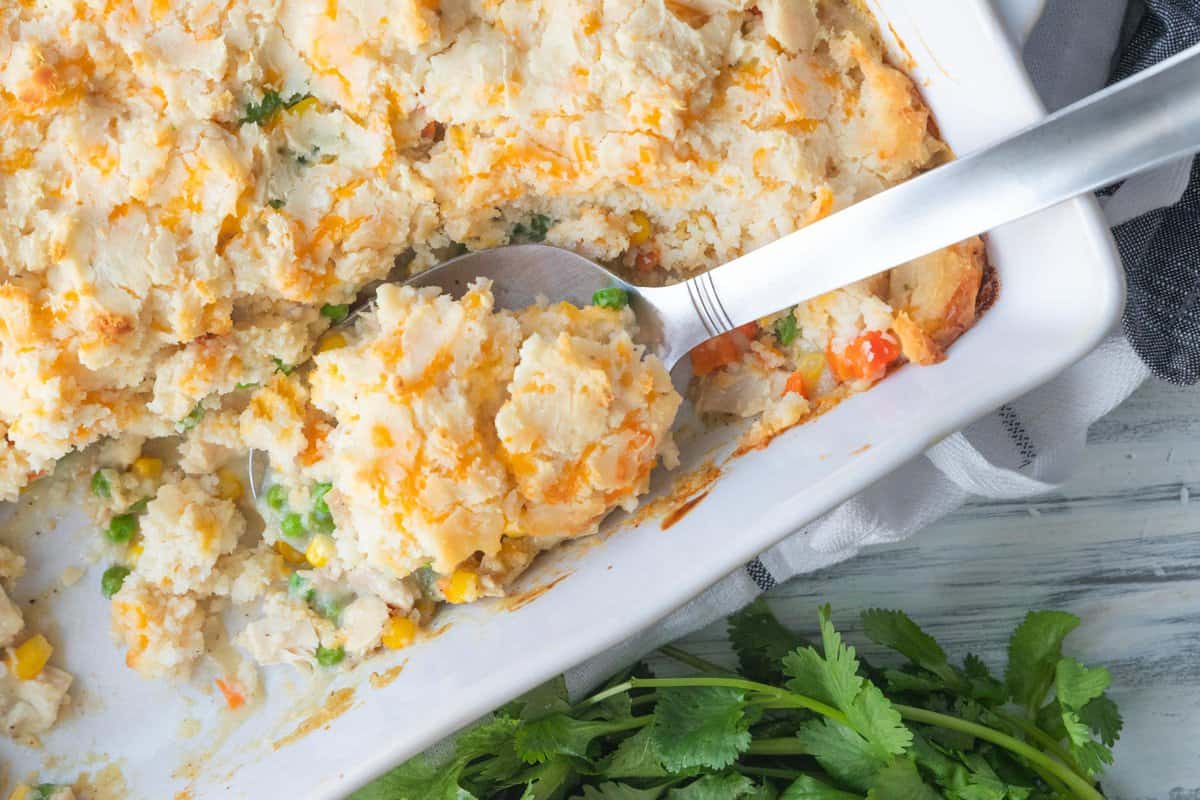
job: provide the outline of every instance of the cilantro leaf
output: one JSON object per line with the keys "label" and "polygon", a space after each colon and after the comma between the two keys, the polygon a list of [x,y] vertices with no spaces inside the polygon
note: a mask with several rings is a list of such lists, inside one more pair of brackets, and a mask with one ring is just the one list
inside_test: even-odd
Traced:
{"label": "cilantro leaf", "polygon": [[867,682],[851,705],[845,709],[850,725],[868,740],[875,751],[882,756],[903,754],[910,747],[912,740],[912,733],[904,723],[900,714],[892,704],[876,686]]}
{"label": "cilantro leaf", "polygon": [[880,609],[869,609],[861,614],[864,634],[876,643],[899,652],[914,663],[938,674],[947,664],[946,654],[933,637],[926,633],[909,617],[901,611]]}
{"label": "cilantro leaf", "polygon": [[895,760],[883,769],[875,776],[867,796],[868,800],[942,800],[942,796],[922,780],[914,761],[905,758]]}
{"label": "cilantro leaf", "polygon": [[992,707],[1004,704],[1008,699],[1009,693],[1005,684],[993,677],[985,663],[975,654],[969,653],[964,657],[963,672],[970,685],[971,695],[985,705]]}
{"label": "cilantro leaf", "polygon": [[537,719],[523,722],[515,733],[516,752],[525,763],[536,764],[545,762],[555,756],[571,756],[584,759],[588,758],[588,747],[594,738],[614,731],[614,724],[600,721],[583,721],[574,719],[562,712]]}
{"label": "cilantro leaf", "polygon": [[554,800],[561,797],[578,782],[578,776],[570,760],[565,758],[555,758],[533,767],[518,777],[514,785],[527,784],[520,800]]}
{"label": "cilantro leaf", "polygon": [[532,720],[555,713],[566,712],[570,707],[565,680],[561,674],[526,692],[504,708],[512,714],[518,715],[525,720]]}
{"label": "cilantro leaf", "polygon": [[792,691],[807,695],[845,711],[853,702],[863,684],[863,679],[858,674],[859,665],[854,648],[843,644],[840,634],[832,627],[829,606],[823,606],[819,612],[824,658],[810,646],[789,654],[783,660],[784,672],[792,678],[785,685]]}
{"label": "cilantro leaf", "polygon": [[480,764],[475,775],[476,779],[487,782],[502,783],[511,779],[525,768],[525,764],[517,753],[514,736],[521,722],[511,717],[497,716],[461,734],[455,742],[456,758],[467,764],[480,759]]}
{"label": "cilantro leaf", "polygon": [[1005,679],[1014,701],[1035,713],[1040,706],[1054,680],[1056,664],[1061,657],[1062,643],[1066,636],[1080,624],[1080,619],[1069,613],[1058,611],[1035,611],[1029,613],[1013,633],[1008,646],[1008,662]]}
{"label": "cilantro leaf", "polygon": [[1101,740],[1104,744],[1111,747],[1118,739],[1123,726],[1123,720],[1115,703],[1106,695],[1100,695],[1087,703],[1078,710],[1078,716]]}
{"label": "cilantro leaf", "polygon": [[1064,710],[1062,717],[1071,752],[1081,767],[1091,775],[1096,775],[1103,771],[1105,765],[1112,763],[1113,759],[1111,751],[1108,747],[1092,740],[1090,730],[1086,724],[1082,722],[1074,711]]}
{"label": "cilantro leaf", "polygon": [[669,800],[743,800],[753,794],[757,788],[751,779],[735,773],[705,775],[681,788],[672,789],[668,795]]}
{"label": "cilantro leaf", "polygon": [[863,800],[862,796],[835,788],[811,776],[803,775],[798,778],[784,790],[780,796],[779,800]]}
{"label": "cilantro leaf", "polygon": [[859,664],[854,648],[844,644],[830,619],[830,608],[826,606],[820,610],[820,623],[824,653],[823,658],[811,647],[793,652],[784,658],[784,671],[793,678],[785,684],[792,691],[812,697],[837,708],[845,713],[852,729],[859,733],[880,762],[886,762],[888,756],[904,753],[911,743],[911,732],[904,724],[901,716],[878,688],[858,675]]}
{"label": "cilantro leaf", "polygon": [[655,778],[667,775],[655,744],[651,729],[647,727],[640,730],[634,735],[623,740],[602,767],[602,774],[608,778]]}
{"label": "cilantro leaf", "polygon": [[421,756],[406,762],[365,787],[353,793],[347,800],[478,800],[475,796],[458,785],[462,770],[461,762],[438,766]]}
{"label": "cilantro leaf", "polygon": [[653,742],[663,764],[668,770],[676,772],[694,767],[724,768],[733,762],[750,744],[749,721],[745,712],[745,697],[742,691],[724,687],[703,686],[660,690],[651,729]]}
{"label": "cilantro leaf", "polygon": [[1057,662],[1055,673],[1055,689],[1060,704],[1068,708],[1077,710],[1091,701],[1101,696],[1111,683],[1111,675],[1105,667],[1089,668],[1073,658],[1064,658]]}
{"label": "cilantro leaf", "polygon": [[859,733],[844,725],[825,719],[806,721],[796,733],[801,747],[810,755],[835,779],[855,789],[865,791],[869,789],[873,776],[888,762]]}
{"label": "cilantro leaf", "polygon": [[779,665],[787,654],[806,645],[805,640],[781,624],[764,601],[760,597],[728,619],[728,636],[731,644],[738,657],[742,673],[747,679],[769,683],[779,683],[785,677]]}
{"label": "cilantro leaf", "polygon": [[581,794],[574,796],[582,800],[657,800],[665,790],[665,786],[652,787],[645,789],[638,789],[623,783],[606,782],[598,785],[585,786]]}

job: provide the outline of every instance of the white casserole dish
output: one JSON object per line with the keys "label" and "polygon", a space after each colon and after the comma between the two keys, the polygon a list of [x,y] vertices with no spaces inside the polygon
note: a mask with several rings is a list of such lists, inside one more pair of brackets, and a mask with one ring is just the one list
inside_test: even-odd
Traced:
{"label": "white casserole dish", "polygon": [[[633,635],[801,526],[966,424],[1051,377],[1091,349],[1118,319],[1122,300],[1120,264],[1095,203],[1089,199],[1069,203],[993,233],[988,246],[1002,286],[997,304],[953,347],[946,363],[926,368],[904,367],[872,390],[777,438],[769,448],[734,459],[698,509],[664,532],[657,518],[542,561],[521,585],[536,588],[559,576],[568,576],[516,611],[497,603],[442,613],[451,624],[440,636],[378,659],[334,682],[334,713],[311,715],[327,698],[287,669],[268,672],[267,704],[241,719],[222,718],[206,672],[186,688],[144,681],[127,669],[109,637],[108,609],[96,590],[100,567],[80,563],[87,529],[80,513],[68,513],[53,531],[16,543],[30,560],[30,574],[18,584],[17,600],[55,595],[33,607],[32,622],[45,613],[58,664],[76,675],[73,703],[39,750],[29,750],[0,739],[0,796],[33,770],[44,780],[67,780],[114,763],[131,798],[230,798],[336,798],[521,691]],[[1016,54],[985,0],[869,0],[898,64],[911,66],[947,141],[961,154],[1039,118],[1043,113]],[[681,474],[700,465],[736,432],[728,431],[685,444]],[[54,588],[69,566],[89,566],[83,580],[68,589]],[[403,670],[383,688],[373,688],[368,677],[404,663]],[[278,749],[274,746],[305,718],[313,731]]]}

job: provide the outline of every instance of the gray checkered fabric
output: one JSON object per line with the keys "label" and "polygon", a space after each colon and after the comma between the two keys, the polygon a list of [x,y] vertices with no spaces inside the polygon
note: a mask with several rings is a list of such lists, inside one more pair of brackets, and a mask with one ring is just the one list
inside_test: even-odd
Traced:
{"label": "gray checkered fabric", "polygon": [[[1189,187],[1177,205],[1152,212],[1113,229],[1127,274],[1128,299],[1123,322],[1125,333],[1138,354],[1156,376],[1174,383],[1193,384],[1200,380],[1200,157],[1193,162]],[[1131,33],[1119,57],[1113,78],[1118,81],[1200,42],[1200,0],[1142,0]]]}

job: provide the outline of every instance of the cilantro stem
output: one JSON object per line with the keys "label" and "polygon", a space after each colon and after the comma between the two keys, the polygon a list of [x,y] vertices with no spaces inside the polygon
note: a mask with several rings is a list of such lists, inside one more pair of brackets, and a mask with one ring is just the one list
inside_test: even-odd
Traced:
{"label": "cilantro stem", "polygon": [[775,756],[798,755],[809,755],[808,751],[804,748],[799,739],[793,736],[788,737],[766,738],[754,739],[745,751],[746,755]]}
{"label": "cilantro stem", "polygon": [[753,776],[777,778],[783,780],[794,780],[807,774],[797,770],[750,766],[735,764],[734,769],[744,774]]}
{"label": "cilantro stem", "polygon": [[692,667],[702,672],[719,675],[732,675],[732,672],[715,663],[694,655],[672,645],[664,645],[658,649],[664,655],[675,660]]}
{"label": "cilantro stem", "polygon": [[988,709],[988,713],[994,716],[1001,721],[1020,730],[1028,737],[1035,740],[1046,750],[1083,778],[1087,778],[1072,755],[1050,736],[1031,722],[995,709]]}
{"label": "cilantro stem", "polygon": [[704,677],[683,678],[642,679],[634,678],[628,682],[632,688],[672,688],[708,686],[733,688],[766,696],[770,702],[764,704],[764,708],[804,708],[830,718],[844,725],[849,724],[845,714],[837,709],[814,699],[770,685],[738,678]]}
{"label": "cilantro stem", "polygon": [[901,704],[893,704],[897,711],[905,718],[913,721],[962,732],[1004,748],[1028,761],[1035,768],[1041,768],[1061,781],[1081,800],[1104,800],[1102,796],[1091,783],[1081,777],[1068,767],[1028,744],[995,729],[956,717]]}

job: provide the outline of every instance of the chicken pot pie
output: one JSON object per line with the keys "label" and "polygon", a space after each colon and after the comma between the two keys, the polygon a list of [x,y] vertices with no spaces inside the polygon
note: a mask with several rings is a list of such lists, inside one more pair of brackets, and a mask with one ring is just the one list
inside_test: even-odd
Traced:
{"label": "chicken pot pie", "polygon": [[[718,265],[950,158],[912,81],[888,63],[875,25],[856,0],[370,0],[87,1],[4,4],[0,9],[0,377],[0,499],[11,500],[70,452],[88,450],[91,504],[106,565],[101,586],[129,666],[146,676],[184,677],[205,650],[205,618],[231,606],[257,609],[236,640],[253,662],[326,668],[411,643],[438,604],[501,594],[542,549],[593,531],[612,508],[634,508],[656,464],[676,461],[670,426],[680,402],[660,362],[636,344],[636,319],[611,296],[587,308],[548,303],[517,312],[496,310],[486,282],[456,301],[432,291],[385,285],[374,310],[339,328],[360,288],[401,268],[418,272],[457,251],[539,240],[606,262],[640,283],[666,283]],[[703,414],[756,419],[749,435],[759,442],[879,380],[898,363],[933,364],[974,320],[986,265],[981,241],[972,240],[789,309],[700,346],[692,355],[694,403]],[[10,735],[31,736],[51,725],[71,679],[51,665],[53,645],[24,627],[19,610],[0,589],[0,717]],[[252,447],[270,454],[272,483],[255,506],[235,469]],[[231,708],[257,691],[251,662],[218,683]],[[20,557],[0,549],[0,579],[17,580]]]}

